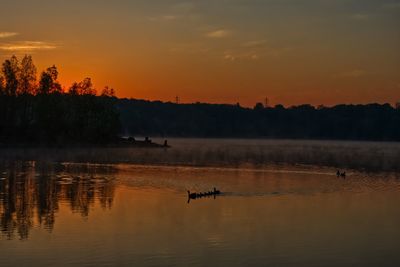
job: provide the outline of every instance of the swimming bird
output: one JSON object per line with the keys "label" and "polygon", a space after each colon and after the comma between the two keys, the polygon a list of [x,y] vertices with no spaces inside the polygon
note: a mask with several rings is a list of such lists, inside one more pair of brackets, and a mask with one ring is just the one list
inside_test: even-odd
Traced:
{"label": "swimming bird", "polygon": [[190,193],[189,189],[187,192],[188,192],[188,198],[191,199],[196,199],[197,195],[196,193]]}
{"label": "swimming bird", "polygon": [[346,172],[345,171],[341,173],[340,176],[344,178],[346,177]]}
{"label": "swimming bird", "polygon": [[213,195],[214,193],[216,195],[222,193],[214,187]]}
{"label": "swimming bird", "polygon": [[339,177],[341,173],[340,172],[338,169],[336,173],[337,177]]}

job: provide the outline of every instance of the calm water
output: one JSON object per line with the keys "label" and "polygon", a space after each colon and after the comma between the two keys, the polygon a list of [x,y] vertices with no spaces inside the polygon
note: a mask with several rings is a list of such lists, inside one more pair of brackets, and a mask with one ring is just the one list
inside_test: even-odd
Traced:
{"label": "calm water", "polygon": [[[0,213],[1,219],[0,256],[0,266],[220,266],[400,266],[400,179],[394,175],[387,176],[376,174],[370,176],[359,173],[349,173],[345,179],[335,177],[333,169],[305,168],[299,170],[284,168],[266,170],[244,169],[156,167],[123,165],[43,164],[28,162],[1,165],[0,170]],[[225,193],[220,196],[188,201],[186,190],[207,191],[215,186]]]}

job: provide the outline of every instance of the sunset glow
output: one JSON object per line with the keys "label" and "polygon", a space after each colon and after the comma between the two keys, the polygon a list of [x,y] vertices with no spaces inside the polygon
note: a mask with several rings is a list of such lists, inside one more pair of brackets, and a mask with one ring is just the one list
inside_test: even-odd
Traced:
{"label": "sunset glow", "polygon": [[39,71],[56,64],[60,72],[59,81],[67,88],[75,81],[91,77],[99,90],[106,85],[116,88],[118,97],[136,98],[153,100],[174,101],[177,95],[182,102],[239,103],[244,106],[252,106],[268,97],[271,105],[279,104],[292,105],[305,103],[331,105],[342,103],[393,103],[400,100],[400,1],[396,0],[290,0],[286,1],[268,0],[209,0],[184,2],[175,0],[93,1],[42,1],[38,3],[26,0],[3,2],[0,14],[0,61],[14,55],[32,54]]}

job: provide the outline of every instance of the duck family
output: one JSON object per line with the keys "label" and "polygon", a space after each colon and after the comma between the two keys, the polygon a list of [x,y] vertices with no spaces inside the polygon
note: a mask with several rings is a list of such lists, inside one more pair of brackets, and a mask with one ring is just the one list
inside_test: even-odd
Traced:
{"label": "duck family", "polygon": [[196,193],[191,193],[188,189],[188,197],[189,199],[193,199],[205,197],[214,196],[221,194],[220,190],[218,190],[214,187],[212,191]]}

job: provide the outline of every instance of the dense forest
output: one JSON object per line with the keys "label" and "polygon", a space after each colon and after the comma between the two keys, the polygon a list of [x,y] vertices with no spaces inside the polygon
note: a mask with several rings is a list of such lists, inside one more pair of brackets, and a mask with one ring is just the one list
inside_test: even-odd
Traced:
{"label": "dense forest", "polygon": [[280,104],[273,107],[265,107],[260,103],[256,104],[254,108],[245,108],[238,105],[223,105],[198,103],[192,104],[184,104],[164,103],[157,101],[151,102],[142,100],[114,99],[120,113],[121,124],[123,125],[123,134],[162,136],[191,137],[280,138],[305,139],[363,140],[400,141],[400,104],[395,108],[388,104],[348,105],[339,105],[332,107],[314,107],[310,105],[303,105],[286,108]]}
{"label": "dense forest", "polygon": [[31,56],[24,56],[20,62],[17,57],[13,56],[2,64],[0,79],[0,143],[4,144],[23,143],[38,143],[57,144],[80,143],[97,143],[112,142],[120,132],[119,115],[111,100],[114,94],[113,89],[105,87],[98,97],[89,77],[78,83],[74,83],[67,89],[63,88],[57,80],[58,72],[56,66],[51,66],[41,73],[39,81],[36,76],[36,69]]}
{"label": "dense forest", "polygon": [[285,108],[282,104],[271,107],[258,103],[252,108],[246,108],[239,105],[194,103],[195,104],[179,104],[166,102],[116,98],[114,90],[106,86],[98,95],[89,77],[82,81],[73,83],[69,88],[63,88],[57,80],[58,72],[54,65],[42,72],[37,82],[36,69],[30,56],[24,56],[20,62],[14,55],[2,64],[0,79],[0,144],[26,143],[53,144],[90,143],[114,143],[120,141],[119,136],[207,137],[258,138],[325,139],[358,140],[400,141],[400,103],[393,107],[389,104],[349,105],[339,105],[332,107],[302,105]]}

